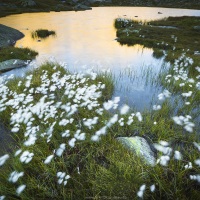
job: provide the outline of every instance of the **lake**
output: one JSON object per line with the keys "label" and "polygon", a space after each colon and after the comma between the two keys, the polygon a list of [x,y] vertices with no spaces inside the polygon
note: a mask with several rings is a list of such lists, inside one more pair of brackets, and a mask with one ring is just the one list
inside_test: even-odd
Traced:
{"label": "lake", "polygon": [[[152,56],[153,51],[140,45],[136,45],[132,47],[122,46],[116,41],[116,30],[113,25],[114,21],[117,17],[129,18],[141,20],[145,20],[158,19],[170,16],[200,16],[200,11],[198,10],[163,8],[137,7],[98,7],[88,11],[78,12],[71,11],[65,12],[35,13],[29,13],[9,16],[0,19],[0,23],[17,29],[25,34],[25,37],[16,43],[16,47],[28,47],[40,52],[37,57],[33,66],[37,66],[46,60],[50,60],[67,63],[69,70],[73,72],[80,71],[84,71],[91,68],[95,71],[110,70],[113,74],[116,86],[114,96],[120,96],[122,104],[126,103],[140,111],[151,106],[151,100],[163,89],[158,85],[146,81],[155,79],[160,72],[169,66],[161,59],[157,59]],[[38,41],[31,38],[31,32],[41,28],[45,28],[56,31],[56,37],[50,37],[44,40]],[[8,75],[12,74],[21,75],[32,66],[14,70],[4,74]],[[158,15],[158,12],[163,13]]]}

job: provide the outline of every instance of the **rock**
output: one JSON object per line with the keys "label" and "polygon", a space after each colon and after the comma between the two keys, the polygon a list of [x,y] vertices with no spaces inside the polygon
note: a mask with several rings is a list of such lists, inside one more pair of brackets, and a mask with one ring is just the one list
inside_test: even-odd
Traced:
{"label": "rock", "polygon": [[23,7],[31,6],[35,6],[36,5],[35,1],[31,0],[21,0],[20,2]]}
{"label": "rock", "polygon": [[200,31],[200,26],[194,26],[193,29],[198,30]]}
{"label": "rock", "polygon": [[24,37],[24,34],[17,30],[4,25],[0,24],[0,48],[3,47],[10,46],[15,44],[16,40],[20,39]]}
{"label": "rock", "polygon": [[85,0],[84,3],[84,5],[96,6],[105,5],[109,4],[109,6],[112,2],[112,0]]}
{"label": "rock", "polygon": [[14,142],[14,140],[11,136],[11,133],[9,129],[8,131],[8,127],[7,129],[1,121],[0,123],[0,147],[1,145],[0,151],[0,155],[4,155],[7,151],[7,153],[10,152],[10,153],[12,152],[10,148],[12,142]]}
{"label": "rock", "polygon": [[148,165],[155,166],[156,162],[155,154],[152,150],[150,144],[142,137],[136,136],[132,136],[134,137],[118,137],[117,139],[126,147],[131,151],[144,160],[144,162],[148,164]]}
{"label": "rock", "polygon": [[0,72],[3,72],[11,70],[17,68],[24,67],[28,65],[28,62],[23,60],[15,59],[11,59],[6,61],[0,62]]}
{"label": "rock", "polygon": [[75,6],[74,9],[76,11],[82,11],[87,10],[91,10],[92,8],[85,5],[79,4]]}
{"label": "rock", "polygon": [[158,12],[158,14],[163,14],[160,12]]}

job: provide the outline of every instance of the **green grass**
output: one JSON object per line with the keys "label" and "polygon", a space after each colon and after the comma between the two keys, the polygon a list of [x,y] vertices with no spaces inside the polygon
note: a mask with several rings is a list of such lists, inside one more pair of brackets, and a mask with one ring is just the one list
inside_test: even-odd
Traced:
{"label": "green grass", "polygon": [[31,35],[33,39],[38,38],[42,38],[43,39],[49,37],[50,35],[55,36],[56,36],[56,32],[51,30],[52,31],[50,31],[46,29],[39,29],[37,30],[32,32]]}
{"label": "green grass", "polygon": [[16,59],[27,60],[31,60],[35,58],[38,54],[37,52],[28,48],[24,48],[10,47],[4,47],[6,48],[1,48],[0,51],[0,62],[5,61],[11,59]]}
{"label": "green grass", "polygon": [[[164,101],[161,110],[157,111],[146,110],[142,113],[143,119],[141,122],[137,120],[137,117],[133,117],[133,121],[129,126],[126,122],[134,110],[125,115],[121,115],[116,111],[119,117],[124,119],[125,124],[121,126],[118,121],[109,128],[107,128],[107,134],[101,137],[100,142],[92,142],[90,138],[94,133],[107,123],[113,114],[103,110],[101,115],[97,115],[95,109],[89,110],[87,106],[81,107],[70,117],[74,118],[74,122],[65,126],[60,126],[58,122],[64,118],[69,119],[67,113],[61,114],[63,111],[59,106],[55,116],[44,119],[51,109],[53,112],[53,107],[47,109],[47,113],[41,116],[34,114],[31,127],[39,126],[36,143],[30,146],[26,146],[22,143],[28,139],[23,136],[27,129],[26,123],[21,122],[19,131],[13,135],[15,142],[15,147],[13,147],[13,154],[18,149],[27,150],[34,153],[33,160],[27,164],[20,163],[19,156],[10,155],[10,159],[0,168],[1,176],[0,190],[2,195],[5,195],[9,199],[85,199],[89,198],[96,199],[108,198],[131,199],[138,199],[137,194],[141,185],[146,184],[146,189],[144,195],[144,199],[197,199],[200,194],[198,182],[190,179],[190,175],[199,174],[200,170],[193,162],[200,156],[198,150],[194,147],[193,142],[199,141],[196,128],[193,133],[189,133],[181,126],[175,124],[172,119],[174,112],[177,108],[177,102]],[[2,101],[2,105],[10,100],[12,102],[13,97],[17,101],[16,94],[24,94],[27,96],[31,94],[33,101],[26,104],[25,107],[38,104],[43,97],[46,96],[45,102],[53,102],[49,105],[54,106],[60,101],[63,105],[68,102],[75,103],[74,99],[65,94],[65,89],[68,85],[72,84],[74,92],[81,88],[104,84],[101,90],[102,96],[96,99],[98,103],[97,108],[101,108],[104,102],[111,98],[114,88],[112,75],[108,74],[98,74],[93,80],[88,75],[74,81],[73,77],[77,77],[57,64],[47,63],[36,69],[30,72],[23,78],[15,78],[7,82],[5,85],[11,92],[7,93],[7,100]],[[149,166],[140,158],[121,145],[116,138],[121,136],[127,137],[138,135],[146,138],[153,143],[157,143],[162,140],[170,142],[171,151],[179,150],[183,156],[183,160],[179,161],[173,159],[173,153],[167,166],[157,165],[154,167]],[[0,112],[0,117],[5,125],[11,130],[15,124],[10,123],[10,119],[18,110],[23,108],[24,100],[19,103],[19,109],[8,105],[4,111]],[[61,133],[67,129],[71,132],[70,139],[78,128],[87,135],[86,139],[82,141],[78,140],[73,148],[68,145],[69,139],[61,137]],[[51,163],[43,164],[46,157],[52,154],[54,149],[57,149],[61,143],[66,143],[68,146],[61,157],[55,155]],[[65,172],[71,176],[66,186],[57,184],[58,179],[56,174],[59,171]],[[8,182],[9,174],[15,170],[19,172],[24,172],[24,176],[15,183]],[[98,116],[98,123],[89,128],[83,125],[84,119],[95,118],[93,117]],[[50,126],[55,122],[52,138],[47,144],[47,136],[42,137],[42,133],[47,133]],[[16,188],[22,184],[26,184],[26,189],[21,193],[20,198],[16,193]],[[57,84],[65,77],[68,77],[65,87],[61,87]],[[185,169],[185,165],[189,162],[193,163],[193,169]],[[154,183],[156,190],[152,193],[149,188]],[[49,90],[52,85],[57,85],[58,88],[54,91]],[[32,75],[31,83],[29,87],[25,86]],[[40,87],[47,88],[47,93],[43,93]],[[157,152],[157,159],[161,156],[161,152]],[[80,83],[85,78],[86,82]],[[187,114],[187,111],[181,114]],[[22,85],[18,85],[20,81]],[[156,120],[157,124],[153,124]]]}
{"label": "green grass", "polygon": [[[193,26],[198,26],[200,23],[200,17],[171,17],[161,20],[141,22],[134,20],[129,19],[125,20],[121,19],[116,19],[114,25],[117,30],[116,34],[118,38],[118,42],[122,45],[126,45],[131,46],[138,44],[142,45],[145,47],[151,48],[154,50],[153,57],[159,58],[163,56],[165,50],[165,61],[170,61],[168,62],[174,63],[175,60],[179,58],[182,53],[185,52],[187,56],[191,57],[194,61],[193,65],[189,67],[189,73],[194,75],[195,77],[196,73],[194,69],[195,66],[199,65],[200,59],[199,55],[195,55],[194,53],[200,51],[199,45],[200,43],[199,30],[195,30]],[[161,28],[164,27],[170,27],[168,26],[176,28]]]}

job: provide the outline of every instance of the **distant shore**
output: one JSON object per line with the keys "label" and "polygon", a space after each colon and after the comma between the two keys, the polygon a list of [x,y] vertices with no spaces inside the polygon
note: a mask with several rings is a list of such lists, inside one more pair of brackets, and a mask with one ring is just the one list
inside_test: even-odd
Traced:
{"label": "distant shore", "polygon": [[29,6],[20,4],[18,1],[14,2],[9,0],[7,1],[3,1],[3,3],[0,3],[0,17],[4,17],[13,14],[29,13],[38,12],[48,12],[53,11],[57,12],[64,11],[81,11],[93,9],[91,7],[117,6],[141,7],[157,7],[176,8],[191,9],[195,9],[199,10],[200,8],[200,2],[195,1],[183,0],[176,0],[172,2],[167,0],[166,1],[162,0],[153,0],[149,1],[139,0],[91,0],[82,1],[84,0],[74,1],[60,1],[60,2],[52,0],[46,1],[44,2],[40,0],[31,1],[35,3],[36,4]]}

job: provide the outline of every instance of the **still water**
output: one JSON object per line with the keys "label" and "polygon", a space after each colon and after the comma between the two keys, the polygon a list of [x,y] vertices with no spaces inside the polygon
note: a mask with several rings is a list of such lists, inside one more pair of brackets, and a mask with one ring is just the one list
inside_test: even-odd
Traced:
{"label": "still water", "polygon": [[[114,96],[121,96],[121,103],[126,103],[140,111],[149,107],[153,97],[158,94],[161,88],[146,82],[147,78],[155,78],[163,67],[164,63],[162,59],[155,59],[152,55],[152,49],[144,48],[140,45],[136,45],[132,47],[122,46],[116,41],[116,31],[113,25],[114,21],[117,17],[131,18],[141,20],[159,19],[170,16],[181,16],[185,15],[192,16],[200,16],[200,10],[177,9],[159,8],[135,7],[104,7],[100,8],[93,8],[92,10],[81,12],[67,12],[31,13],[7,16],[9,17],[0,18],[0,23],[17,29],[25,34],[25,37],[16,43],[16,47],[28,47],[40,52],[35,61],[35,66],[47,60],[54,60],[58,62],[63,62],[67,63],[69,70],[73,72],[80,71],[91,68],[95,71],[109,69],[115,77],[116,85]],[[50,37],[41,41],[31,39],[31,32],[40,28],[52,30],[56,31],[56,37]],[[11,71],[5,74],[9,75],[13,73],[17,75],[23,74],[29,67]],[[159,11],[163,14],[158,14]]]}

